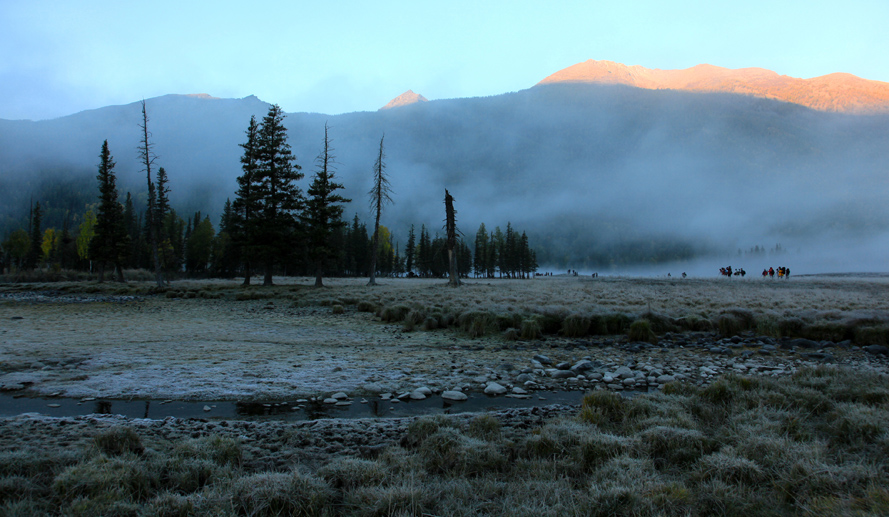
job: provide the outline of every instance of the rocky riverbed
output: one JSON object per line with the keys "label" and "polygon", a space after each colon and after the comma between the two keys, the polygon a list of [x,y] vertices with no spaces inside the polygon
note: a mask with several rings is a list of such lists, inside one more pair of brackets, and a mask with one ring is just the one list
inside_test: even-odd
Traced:
{"label": "rocky riverbed", "polygon": [[471,338],[454,329],[405,332],[402,326],[382,323],[373,314],[346,307],[340,315],[329,306],[301,306],[285,300],[172,299],[160,296],[147,296],[19,291],[0,295],[0,340],[0,391],[21,395],[78,398],[189,400],[285,401],[298,410],[313,402],[342,406],[375,400],[406,402],[434,398],[458,402],[471,393],[530,400],[537,392],[594,390],[650,391],[674,381],[704,385],[724,373],[775,376],[789,375],[801,367],[827,363],[886,372],[885,346],[856,347],[850,341],[838,342],[772,338],[749,332],[723,339],[711,331],[661,335],[656,344],[629,341],[625,335],[575,340],[551,336],[527,341],[506,341],[498,337]]}

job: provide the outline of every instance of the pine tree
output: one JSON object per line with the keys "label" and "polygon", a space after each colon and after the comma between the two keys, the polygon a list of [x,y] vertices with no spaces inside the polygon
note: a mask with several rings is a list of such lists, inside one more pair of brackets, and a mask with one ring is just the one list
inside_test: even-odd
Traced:
{"label": "pine tree", "polygon": [[244,257],[244,280],[243,285],[249,285],[252,276],[251,259],[258,245],[259,229],[258,225],[262,202],[260,195],[259,177],[258,173],[259,165],[259,127],[256,122],[255,116],[251,116],[247,131],[247,141],[243,144],[239,144],[244,150],[241,160],[243,174],[237,178],[238,186],[235,200],[232,205],[233,210],[232,225],[230,231],[234,245],[238,251],[237,255]]}
{"label": "pine tree", "polygon": [[456,225],[456,211],[453,204],[455,200],[445,188],[446,224],[446,243],[448,259],[448,272],[449,280],[448,284],[453,287],[461,285],[457,268],[457,235],[458,231]]}
{"label": "pine tree", "polygon": [[25,268],[32,270],[37,268],[42,257],[42,241],[41,220],[42,214],[39,201],[37,202],[31,212],[30,223],[30,245],[28,254],[26,260]]}
{"label": "pine tree", "polygon": [[[485,261],[487,270],[487,278],[494,278],[498,260],[498,247],[497,249],[498,242],[496,238],[495,232],[491,231],[489,237],[489,241],[486,250],[486,257]],[[499,233],[499,228],[497,228],[497,229]]]}
{"label": "pine tree", "polygon": [[295,213],[303,208],[304,200],[302,192],[295,183],[303,177],[287,142],[286,129],[283,124],[284,114],[279,105],[272,105],[263,120],[258,133],[258,149],[256,177],[255,183],[258,188],[258,196],[262,204],[259,214],[259,219],[256,251],[265,268],[263,285],[273,285],[272,277],[275,266],[291,247],[297,229]]}
{"label": "pine tree", "polygon": [[488,255],[487,250],[487,231],[483,222],[481,224],[475,238],[475,249],[473,269],[476,277],[486,276],[487,270],[487,265],[486,260]]}
{"label": "pine tree", "polygon": [[431,274],[432,256],[432,252],[430,239],[425,227],[425,224],[421,225],[421,230],[418,247],[418,272],[421,277],[426,277]]}
{"label": "pine tree", "polygon": [[99,282],[104,282],[104,272],[106,262],[112,264],[117,272],[118,281],[125,282],[123,271],[123,265],[129,245],[129,238],[127,234],[124,218],[124,208],[118,201],[119,196],[116,186],[116,178],[114,172],[115,163],[110,153],[106,139],[101,148],[97,178],[99,182],[100,200],[96,217],[95,234],[90,242],[89,253],[92,259],[97,261],[99,270]]}
{"label": "pine tree", "polygon": [[231,200],[227,199],[220,219],[219,230],[213,242],[212,255],[211,261],[212,263],[211,269],[213,274],[220,277],[227,278],[232,277],[239,261],[238,257],[237,248],[234,244],[232,236],[234,232],[237,218]]}
{"label": "pine tree", "polygon": [[388,179],[385,173],[384,136],[380,140],[379,152],[374,165],[373,172],[373,186],[369,194],[371,201],[371,208],[375,215],[375,220],[374,231],[372,241],[372,250],[370,270],[370,277],[368,285],[376,285],[375,279],[376,271],[376,263],[380,242],[379,235],[380,221],[382,208],[385,204],[393,202],[391,198],[391,188]]}
{"label": "pine tree", "polygon": [[310,197],[307,201],[303,219],[309,233],[309,254],[315,270],[315,287],[323,287],[322,277],[327,262],[336,256],[337,250],[332,246],[331,238],[334,231],[347,225],[342,219],[343,208],[341,204],[352,201],[334,192],[343,189],[343,185],[334,181],[334,167],[335,160],[328,135],[328,127],[325,123],[323,148],[316,161],[317,169],[312,183],[307,192]]}
{"label": "pine tree", "polygon": [[414,264],[416,242],[414,227],[412,223],[409,233],[407,244],[405,248],[405,265],[404,272],[408,277],[412,276]]}
{"label": "pine tree", "polygon": [[206,273],[211,258],[211,254],[214,237],[214,230],[211,222],[208,216],[200,220],[200,211],[195,216],[195,222],[192,223],[192,230],[185,244],[186,250],[186,268],[189,273],[193,275],[201,275]]}

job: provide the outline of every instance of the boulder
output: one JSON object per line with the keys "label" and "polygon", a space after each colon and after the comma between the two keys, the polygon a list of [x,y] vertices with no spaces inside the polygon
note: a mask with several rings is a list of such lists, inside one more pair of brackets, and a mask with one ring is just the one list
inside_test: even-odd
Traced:
{"label": "boulder", "polygon": [[441,395],[443,399],[447,400],[458,401],[464,401],[468,399],[468,397],[466,394],[459,391],[452,391],[444,391]]}

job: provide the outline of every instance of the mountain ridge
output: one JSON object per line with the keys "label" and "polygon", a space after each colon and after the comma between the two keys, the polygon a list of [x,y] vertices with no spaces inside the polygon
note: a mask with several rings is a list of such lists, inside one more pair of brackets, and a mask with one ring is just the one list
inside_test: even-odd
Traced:
{"label": "mountain ridge", "polygon": [[[462,231],[471,236],[480,222],[503,228],[507,222],[527,231],[542,263],[575,268],[624,267],[631,256],[651,264],[774,243],[807,250],[841,236],[862,236],[884,244],[889,233],[889,192],[882,189],[889,138],[889,115],[866,116],[813,110],[798,105],[745,95],[645,89],[624,85],[561,82],[495,96],[429,101],[406,108],[331,115],[291,112],[284,118],[293,152],[309,180],[329,122],[337,153],[337,175],[352,201],[345,213],[368,218],[364,197],[371,187],[370,172],[383,133],[396,203],[386,211],[384,223],[399,242],[412,224],[425,224],[434,232],[441,218],[441,197],[445,187],[455,196]],[[76,219],[96,197],[94,182],[98,149],[107,138],[115,160],[120,192],[131,191],[138,205],[145,206],[145,179],[137,154],[141,108],[139,101],[45,121],[0,121],[0,232],[26,224],[30,198],[41,201],[47,223],[59,227],[69,214]],[[216,221],[224,201],[234,195],[246,129],[251,116],[263,117],[269,105],[255,97],[214,100],[174,95],[146,99],[158,164],[168,170],[173,204],[182,215],[200,211]],[[884,258],[883,248],[859,256]],[[60,193],[82,192],[77,200]]]}
{"label": "mountain ridge", "polygon": [[620,84],[646,89],[668,89],[684,91],[711,93],[732,93],[793,103],[817,110],[857,114],[889,113],[889,83],[864,79],[848,73],[833,73],[808,79],[795,78],[762,68],[748,68],[732,69],[706,64],[700,64],[687,69],[673,70],[650,69],[637,65],[626,65],[610,61],[598,61],[590,59],[555,72],[539,82],[535,86],[562,83]]}

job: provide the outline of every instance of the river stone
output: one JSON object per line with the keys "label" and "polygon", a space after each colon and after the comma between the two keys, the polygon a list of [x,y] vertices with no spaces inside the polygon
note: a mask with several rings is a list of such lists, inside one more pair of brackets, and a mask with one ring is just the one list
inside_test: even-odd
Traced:
{"label": "river stone", "polygon": [[657,377],[656,381],[660,384],[664,384],[675,381],[674,377],[670,375],[662,375]]}
{"label": "river stone", "polygon": [[325,398],[323,401],[323,403],[328,404],[336,404],[338,401],[338,399],[330,397],[331,398]]}
{"label": "river stone", "polygon": [[588,360],[581,360],[571,367],[572,370],[579,371],[585,371],[595,368],[592,362]]}
{"label": "river stone", "polygon": [[543,365],[550,365],[552,364],[552,360],[548,357],[544,355],[538,355],[540,354],[533,356],[533,359],[537,361]]}
{"label": "river stone", "polygon": [[468,397],[466,394],[459,391],[444,391],[441,395],[443,399],[457,401],[464,401],[468,399]]}
{"label": "river stone", "polygon": [[515,394],[520,395],[524,395],[528,393],[527,391],[519,387],[513,387],[512,392]]}
{"label": "river stone", "polygon": [[338,400],[343,400],[348,399],[348,395],[346,393],[342,392],[338,392],[329,397]]}
{"label": "river stone", "polygon": [[570,370],[556,370],[551,373],[551,377],[555,379],[564,379],[576,377],[576,373]]}
{"label": "river stone", "polygon": [[432,395],[433,391],[429,388],[427,387],[421,387],[414,390],[417,392],[421,393],[426,396],[428,397],[428,396]]}
{"label": "river stone", "polygon": [[493,395],[497,395],[502,394],[507,392],[507,388],[503,386],[496,382],[490,381],[484,390],[485,394]]}
{"label": "river stone", "polygon": [[528,373],[524,373],[517,376],[516,379],[517,382],[524,383],[529,381],[533,381],[534,377]]}
{"label": "river stone", "polygon": [[427,398],[427,395],[418,389],[413,391],[410,395],[410,399],[415,400],[423,400]]}
{"label": "river stone", "polygon": [[611,377],[618,378],[634,378],[634,373],[630,368],[625,366],[621,366],[615,370]]}
{"label": "river stone", "polygon": [[362,386],[363,390],[369,393],[374,394],[378,394],[382,393],[383,389],[381,385],[377,383],[367,383]]}
{"label": "river stone", "polygon": [[863,347],[866,352],[876,355],[885,355],[889,354],[889,350],[886,346],[880,345],[871,345]]}
{"label": "river stone", "polygon": [[623,379],[622,384],[626,386],[631,386],[635,385],[637,381],[636,380],[635,378],[625,378],[627,379]]}
{"label": "river stone", "polygon": [[561,362],[556,365],[556,369],[561,370],[567,370],[571,369],[571,364],[567,362]]}

